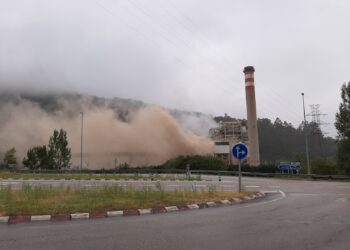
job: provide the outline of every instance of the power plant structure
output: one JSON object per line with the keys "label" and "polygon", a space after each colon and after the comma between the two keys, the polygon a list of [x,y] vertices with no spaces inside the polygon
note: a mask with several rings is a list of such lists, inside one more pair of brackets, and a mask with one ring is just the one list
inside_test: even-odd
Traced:
{"label": "power plant structure", "polygon": [[247,66],[244,68],[245,80],[246,99],[247,113],[248,139],[249,142],[248,145],[249,152],[248,157],[249,157],[248,161],[251,166],[256,166],[260,165],[259,141],[258,137],[257,116],[256,108],[255,87],[254,74],[255,70],[253,66]]}
{"label": "power plant structure", "polygon": [[232,148],[235,144],[240,142],[246,144],[248,147],[248,158],[244,161],[252,166],[259,166],[260,164],[259,142],[258,135],[257,119],[254,75],[255,69],[251,66],[244,67],[246,99],[247,113],[247,122],[246,124],[241,120],[234,119],[229,117],[225,114],[225,116],[217,128],[213,128],[209,130],[209,136],[215,142],[214,150],[214,154],[232,164],[238,164],[237,160],[232,156],[231,152]]}

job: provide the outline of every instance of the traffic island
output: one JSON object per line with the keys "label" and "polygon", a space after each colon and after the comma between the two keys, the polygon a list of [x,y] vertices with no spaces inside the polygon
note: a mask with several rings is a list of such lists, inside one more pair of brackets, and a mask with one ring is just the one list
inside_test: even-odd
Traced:
{"label": "traffic island", "polygon": [[127,216],[141,216],[153,214],[162,214],[167,213],[187,211],[197,209],[204,209],[214,207],[225,206],[229,206],[242,203],[251,202],[251,201],[265,197],[265,193],[256,192],[256,193],[244,196],[243,199],[235,198],[222,200],[210,201],[203,203],[184,205],[173,206],[167,207],[161,207],[145,209],[142,208],[138,209],[129,209],[113,211],[99,212],[84,213],[64,214],[63,213],[50,215],[27,215],[5,216],[0,216],[0,224],[14,224],[30,222],[49,221],[53,222],[74,220],[81,219],[99,219],[112,217]]}

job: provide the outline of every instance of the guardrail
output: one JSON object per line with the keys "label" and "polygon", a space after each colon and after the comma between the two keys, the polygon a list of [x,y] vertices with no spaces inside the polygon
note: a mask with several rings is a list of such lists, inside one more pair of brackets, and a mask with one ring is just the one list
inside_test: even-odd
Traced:
{"label": "guardrail", "polygon": [[[88,169],[78,170],[77,169],[71,170],[13,170],[0,170],[0,172],[26,173],[41,174],[185,174],[188,172],[183,169],[148,169],[144,168],[140,169],[136,168],[129,168],[127,169],[102,169],[92,170]],[[242,176],[251,177],[257,177],[280,178],[297,178],[319,180],[350,180],[350,176],[340,175],[319,175],[313,174],[309,175],[305,174],[293,174],[271,173],[247,172],[242,172]],[[191,174],[206,175],[229,176],[238,176],[238,171],[228,171],[206,170],[190,170]]]}

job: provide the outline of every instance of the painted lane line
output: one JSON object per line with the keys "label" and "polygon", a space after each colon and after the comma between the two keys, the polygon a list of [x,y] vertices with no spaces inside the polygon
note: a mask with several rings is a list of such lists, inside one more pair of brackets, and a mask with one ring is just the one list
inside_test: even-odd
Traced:
{"label": "painted lane line", "polygon": [[6,181],[4,182],[0,182],[0,185],[19,185],[23,183],[21,182],[17,182],[9,181],[11,182]]}
{"label": "painted lane line", "polygon": [[[245,208],[247,207],[251,207],[263,205],[279,201],[285,198],[286,196],[286,195],[283,191],[279,190],[277,191],[267,191],[263,192],[266,194],[267,193],[280,193],[281,196],[272,200],[262,202],[251,204],[244,206]],[[262,192],[261,190],[260,192]]]}
{"label": "painted lane line", "polygon": [[260,190],[262,191],[258,191],[263,195],[266,195],[266,193],[280,193],[280,191],[272,190]]}
{"label": "painted lane line", "polygon": [[296,220],[287,220],[284,222],[291,224],[314,224],[315,222],[316,221],[308,220],[298,220],[300,221]]}
{"label": "painted lane line", "polygon": [[244,187],[249,188],[259,188],[261,186],[251,185],[247,185]]}
{"label": "painted lane line", "polygon": [[344,198],[338,198],[337,197],[336,202],[346,202],[350,199]]}
{"label": "painted lane line", "polygon": [[290,193],[291,196],[323,196],[324,194],[309,193]]}
{"label": "painted lane line", "polygon": [[154,184],[146,184],[143,186],[150,187],[154,187],[156,185]]}

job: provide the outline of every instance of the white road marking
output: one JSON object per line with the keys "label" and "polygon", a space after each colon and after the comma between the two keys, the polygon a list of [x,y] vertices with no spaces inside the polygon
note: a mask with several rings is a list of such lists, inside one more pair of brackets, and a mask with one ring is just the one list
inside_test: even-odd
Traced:
{"label": "white road marking", "polygon": [[1,182],[0,185],[2,186],[17,185],[21,184],[21,182]]}
{"label": "white road marking", "polygon": [[207,185],[200,185],[196,184],[192,186],[199,187],[207,187]]}
{"label": "white road marking", "polygon": [[340,198],[336,199],[336,202],[346,202],[349,200],[346,198]]}
{"label": "white road marking", "polygon": [[312,224],[315,222],[311,220],[298,220],[300,221],[296,220],[286,220],[285,222],[292,224]]}
{"label": "white road marking", "polygon": [[281,195],[281,196],[275,199],[263,202],[255,203],[244,206],[242,207],[252,207],[256,206],[263,205],[271,203],[284,199],[286,196],[286,195],[283,191],[279,190],[277,191],[259,191],[262,193],[280,193]]}
{"label": "white road marking", "polygon": [[322,196],[323,194],[308,193],[290,193],[291,196]]}
{"label": "white road marking", "polygon": [[245,185],[246,188],[259,188],[261,186],[249,185]]}

